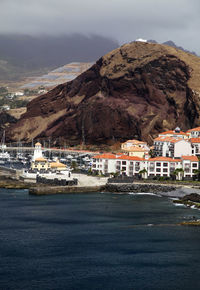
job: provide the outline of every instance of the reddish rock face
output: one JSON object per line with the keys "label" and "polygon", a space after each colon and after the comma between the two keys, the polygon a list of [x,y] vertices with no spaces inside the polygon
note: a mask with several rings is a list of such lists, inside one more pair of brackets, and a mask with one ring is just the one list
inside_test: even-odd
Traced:
{"label": "reddish rock face", "polygon": [[135,42],[124,46],[111,52],[102,58],[88,70],[71,82],[60,85],[45,95],[39,97],[28,104],[27,111],[17,123],[10,130],[10,139],[14,140],[19,139],[29,141],[33,138],[51,138],[60,142],[64,141],[68,144],[78,144],[82,142],[88,144],[110,144],[117,141],[122,141],[133,138],[138,138],[150,142],[161,131],[173,129],[178,125],[183,131],[199,124],[199,112],[198,89],[195,80],[195,76],[197,69],[193,63],[200,62],[199,58],[166,46],[156,44],[140,43]]}

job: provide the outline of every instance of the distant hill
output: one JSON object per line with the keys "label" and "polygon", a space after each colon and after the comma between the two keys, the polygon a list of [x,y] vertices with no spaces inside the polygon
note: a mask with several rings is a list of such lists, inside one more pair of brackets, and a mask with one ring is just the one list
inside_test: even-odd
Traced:
{"label": "distant hill", "polygon": [[[173,41],[169,40],[170,41],[166,41],[160,44],[162,44],[167,45],[181,50],[192,54],[194,55],[198,55],[193,51],[190,51],[180,46],[177,46]],[[147,42],[152,43],[156,43],[154,44],[159,43],[155,40],[150,39],[152,40],[147,40]]]}
{"label": "distant hill", "polygon": [[118,47],[117,41],[104,37],[96,35],[88,36],[77,34],[61,36],[40,36],[36,37],[25,35],[0,35],[0,80],[14,80],[25,75],[30,76],[29,71],[32,75],[33,72],[38,72],[42,73],[71,62],[91,62],[112,50]]}
{"label": "distant hill", "polygon": [[180,126],[183,131],[200,125],[200,85],[199,81],[200,69],[200,58],[176,48],[166,45],[144,42],[132,42],[110,52],[101,58],[89,69],[70,82],[59,85],[47,93],[31,101],[27,106],[27,111],[11,128],[7,135],[10,140],[23,140],[29,142],[33,139],[51,139],[54,143],[74,145],[81,144],[111,144],[134,138],[151,142],[159,132],[170,130]]}

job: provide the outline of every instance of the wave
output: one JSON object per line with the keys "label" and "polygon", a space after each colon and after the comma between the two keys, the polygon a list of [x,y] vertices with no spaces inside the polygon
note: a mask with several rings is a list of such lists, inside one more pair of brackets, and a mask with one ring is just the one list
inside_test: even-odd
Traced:
{"label": "wave", "polygon": [[138,193],[130,192],[127,194],[132,195],[146,195],[153,196],[162,197],[158,194],[152,193],[139,193],[141,192]]}
{"label": "wave", "polygon": [[174,203],[174,205],[180,207],[180,206],[185,207],[187,207],[183,204],[178,203]]}

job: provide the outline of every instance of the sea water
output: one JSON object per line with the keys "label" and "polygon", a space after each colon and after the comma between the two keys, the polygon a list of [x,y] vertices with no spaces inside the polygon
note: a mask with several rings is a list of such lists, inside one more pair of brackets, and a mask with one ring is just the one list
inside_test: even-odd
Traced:
{"label": "sea water", "polygon": [[15,289],[39,289],[43,290],[48,289],[52,290],[61,289],[134,289],[139,290],[152,289],[191,290],[200,288],[200,227],[178,226],[180,222],[200,217],[200,211],[183,207],[176,207],[169,198],[152,195],[147,195],[99,193],[35,196],[29,196],[27,190],[8,190],[0,189],[0,290]]}

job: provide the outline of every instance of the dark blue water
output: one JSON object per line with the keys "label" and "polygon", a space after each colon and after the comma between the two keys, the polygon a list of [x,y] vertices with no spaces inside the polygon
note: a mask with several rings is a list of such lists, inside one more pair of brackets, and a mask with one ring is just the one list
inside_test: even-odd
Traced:
{"label": "dark blue water", "polygon": [[175,207],[169,199],[152,196],[145,196],[106,194],[74,194],[36,197],[27,195],[27,191],[0,190],[0,290],[15,289],[52,289],[137,289],[185,290],[200,289],[199,275],[200,271],[200,228],[176,226],[178,222],[189,219],[195,216],[200,219],[200,211],[188,209],[183,207]]}

